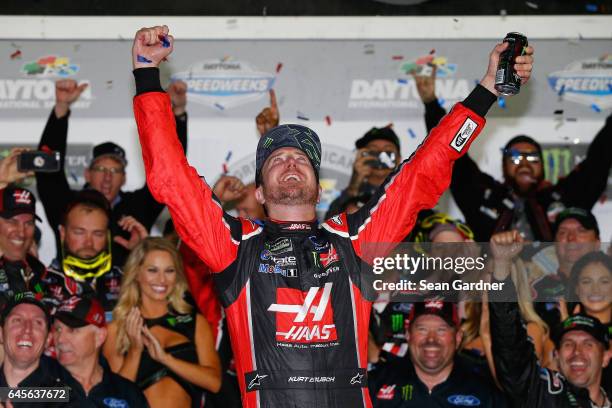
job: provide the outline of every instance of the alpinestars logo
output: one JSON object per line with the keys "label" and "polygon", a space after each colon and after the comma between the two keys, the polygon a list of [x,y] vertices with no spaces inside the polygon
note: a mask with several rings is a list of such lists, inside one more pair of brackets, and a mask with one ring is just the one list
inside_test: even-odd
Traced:
{"label": "alpinestars logo", "polygon": [[260,386],[261,384],[261,380],[269,376],[267,375],[262,375],[256,374],[256,377],[251,380],[248,386],[248,389],[250,389],[256,386]]}
{"label": "alpinestars logo", "polygon": [[[268,311],[276,312],[276,323],[277,327],[276,340],[281,342],[300,343],[308,343],[329,342],[337,340],[336,327],[333,320],[333,310],[330,304],[332,283],[328,281],[323,288],[311,287],[308,292],[303,292],[297,289],[285,288],[277,288],[277,302],[269,306]],[[304,298],[303,304],[294,304],[290,302]]]}
{"label": "alpinestars logo", "polygon": [[361,384],[364,376],[363,374],[358,373],[353,377],[351,378],[350,383],[351,385],[360,384]]}

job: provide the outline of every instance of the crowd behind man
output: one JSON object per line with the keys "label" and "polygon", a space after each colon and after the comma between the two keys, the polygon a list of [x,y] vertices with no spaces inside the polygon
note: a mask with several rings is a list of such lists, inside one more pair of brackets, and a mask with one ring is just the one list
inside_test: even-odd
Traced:
{"label": "crowd behind man", "polygon": [[[198,252],[179,239],[170,224],[165,238],[148,237],[152,226],[164,207],[146,185],[133,192],[124,192],[127,162],[124,149],[111,141],[94,146],[82,191],[71,190],[64,170],[70,108],[87,86],[68,79],[56,82],[56,102],[41,136],[39,150],[61,152],[61,171],[53,173],[17,171],[17,158],[25,149],[15,148],[0,163],[0,314],[1,318],[0,387],[51,387],[68,391],[69,400],[45,406],[203,407],[240,407],[241,388],[259,387],[266,374],[257,373],[247,385],[240,377],[244,356],[232,356],[228,334],[237,331],[249,342],[247,324],[221,310],[235,284],[211,276],[214,267],[200,260]],[[503,146],[503,183],[481,171],[467,153],[455,161],[449,188],[467,223],[428,208],[419,213],[412,231],[402,241],[420,244],[419,254],[427,254],[428,244],[457,243],[472,252],[474,241],[491,242],[490,272],[481,278],[505,284],[503,293],[480,293],[477,300],[439,298],[435,292],[400,302],[383,292],[375,302],[369,327],[368,371],[350,379],[369,391],[372,407],[476,406],[499,407],[503,406],[610,408],[612,392],[611,346],[612,330],[612,258],[602,252],[599,224],[590,211],[605,189],[612,160],[612,120],[609,116],[590,146],[586,158],[569,175],[553,185],[544,179],[542,146],[531,136],[518,135]],[[391,126],[373,127],[356,141],[352,176],[325,216],[342,224],[343,215],[376,210],[371,200],[381,200],[379,191],[401,167],[400,140]],[[243,180],[224,174],[211,189],[212,199],[226,210],[251,221],[252,234],[271,222],[260,195],[263,179]],[[35,255],[36,196],[18,182],[35,175],[36,189],[55,237],[56,257],[46,268]],[[435,66],[429,76],[413,75],[425,109],[425,124],[430,132],[446,115],[435,95]],[[186,84],[178,81],[169,86],[174,128],[183,152],[187,149]],[[263,147],[274,135],[281,120],[274,92],[270,90],[270,103],[255,119]],[[164,91],[150,84],[151,67],[134,70],[139,95]],[[172,39],[165,30],[159,39],[148,39],[150,47],[163,47]],[[551,256],[557,269],[543,268],[540,259]],[[326,245],[313,235],[314,254]],[[39,406],[14,400],[5,406]],[[318,180],[316,160],[310,158]],[[213,291],[213,279],[222,289]],[[257,158],[265,161],[274,151]]]}

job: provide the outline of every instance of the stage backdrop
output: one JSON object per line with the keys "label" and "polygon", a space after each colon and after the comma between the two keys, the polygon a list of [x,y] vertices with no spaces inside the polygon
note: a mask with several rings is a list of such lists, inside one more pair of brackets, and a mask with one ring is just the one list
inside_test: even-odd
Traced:
{"label": "stage backdrop", "polygon": [[[391,124],[401,140],[403,156],[408,156],[425,137],[422,105],[409,70],[426,76],[434,63],[438,68],[437,92],[439,103],[448,109],[467,95],[484,72],[494,40],[251,40],[176,40],[174,52],[162,66],[163,84],[180,79],[189,85],[189,160],[211,184],[225,170],[249,183],[254,177],[254,151],[257,141],[254,117],[269,103],[268,90],[274,88],[277,94],[282,123],[299,123],[312,127],[320,134],[323,144],[322,172],[323,198],[318,210],[323,214],[331,202],[347,184],[354,154],[354,141],[372,127]],[[108,140],[121,144],[128,152],[128,189],[138,188],[145,182],[131,104],[134,91],[130,55],[131,41],[121,38],[115,40],[86,41],[38,40],[0,40],[0,129],[2,152],[15,145],[36,145],[54,102],[54,81],[68,77],[90,85],[73,108],[69,130],[69,155],[66,172],[74,187],[82,185],[83,168],[88,163],[93,145]],[[532,41],[538,51],[533,79],[517,97],[503,99],[489,112],[487,127],[470,152],[484,170],[499,178],[501,174],[501,146],[515,134],[529,134],[545,145],[547,177],[556,181],[583,158],[589,143],[602,125],[612,106],[612,50],[610,40],[550,39]],[[607,241],[612,236],[612,205],[604,197],[594,210],[601,224],[602,240]],[[42,258],[47,262],[52,255],[51,233],[45,225]],[[450,199],[444,196],[438,208],[462,217]],[[610,186],[606,195],[612,197]]]}

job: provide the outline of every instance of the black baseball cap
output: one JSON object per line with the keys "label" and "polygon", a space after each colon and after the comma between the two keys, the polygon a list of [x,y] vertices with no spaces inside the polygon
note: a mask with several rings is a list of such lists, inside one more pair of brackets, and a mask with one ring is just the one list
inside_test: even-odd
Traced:
{"label": "black baseball cap", "polygon": [[35,209],[36,200],[34,194],[26,189],[14,186],[8,186],[1,190],[0,191],[0,217],[8,219],[20,214],[32,214],[37,220],[42,221],[36,214]]}
{"label": "black baseball cap", "polygon": [[98,159],[102,157],[110,157],[114,158],[123,164],[124,168],[127,164],[127,161],[125,151],[122,147],[112,142],[104,142],[106,143],[99,144],[94,147],[93,150],[92,164]]}
{"label": "black baseball cap", "polygon": [[459,321],[458,310],[456,304],[451,302],[446,302],[441,299],[431,299],[415,303],[410,315],[410,322],[413,323],[419,316],[426,315],[435,315],[440,317],[450,326],[456,328],[459,326]]}
{"label": "black baseball cap", "polygon": [[256,175],[255,180],[258,187],[261,182],[261,171],[266,160],[274,151],[280,148],[289,147],[297,148],[305,153],[308,157],[314,170],[318,182],[319,176],[319,172],[321,160],[321,144],[318,135],[311,129],[301,125],[293,124],[284,124],[271,129],[264,134],[259,140],[256,152]]}
{"label": "black baseball cap", "polygon": [[369,143],[374,140],[386,140],[392,143],[397,147],[398,151],[400,151],[400,142],[398,137],[391,127],[392,126],[387,126],[382,128],[378,128],[374,127],[371,129],[359,139],[355,143],[356,148],[359,149],[365,147]]}
{"label": "black baseball cap", "polygon": [[31,304],[39,307],[44,313],[47,319],[48,326],[50,326],[51,318],[49,310],[41,300],[42,298],[42,293],[37,295],[32,292],[26,291],[28,292],[19,292],[10,297],[2,310],[0,317],[1,319],[0,324],[4,325],[5,320],[13,309],[17,306],[21,304]]}
{"label": "black baseball cap", "polygon": [[604,345],[605,349],[608,349],[610,340],[608,330],[608,328],[601,323],[597,318],[584,314],[578,314],[571,316],[564,320],[555,338],[556,347],[559,348],[562,339],[565,334],[572,331],[582,331],[589,334]]}
{"label": "black baseball cap", "polygon": [[599,233],[600,233],[597,221],[594,215],[588,210],[582,208],[576,207],[569,207],[560,212],[555,219],[555,223],[553,227],[553,231],[556,236],[559,227],[562,222],[568,219],[574,219],[578,221],[582,226],[588,230],[594,230],[599,238]]}
{"label": "black baseball cap", "polygon": [[104,310],[99,301],[94,298],[88,297],[84,297],[72,296],[61,303],[54,316],[55,318],[72,328],[77,328],[86,326],[91,324],[100,327],[105,327],[106,323]]}

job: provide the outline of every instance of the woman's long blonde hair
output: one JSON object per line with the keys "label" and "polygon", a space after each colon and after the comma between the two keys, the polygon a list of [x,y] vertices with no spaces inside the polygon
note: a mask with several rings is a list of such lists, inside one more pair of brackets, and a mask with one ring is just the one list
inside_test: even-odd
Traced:
{"label": "woman's long blonde hair", "polygon": [[[533,306],[532,295],[527,276],[527,270],[523,261],[519,258],[512,263],[510,276],[515,286],[517,295],[519,309],[522,318],[526,324],[533,323],[540,327],[545,334],[549,335],[549,327],[535,311]],[[472,341],[480,336],[480,322],[482,310],[482,306],[481,302],[468,302],[466,305],[466,319],[462,325],[463,335],[461,346],[463,348]]]}
{"label": "woman's long blonde hair", "polygon": [[151,252],[156,250],[168,252],[171,256],[176,270],[176,281],[172,291],[168,296],[168,311],[182,314],[191,312],[191,306],[183,299],[188,287],[184,272],[182,259],[175,247],[167,239],[155,237],[148,237],[139,243],[131,252],[124,267],[120,294],[117,304],[113,310],[113,320],[117,326],[117,340],[116,344],[118,353],[122,355],[128,352],[130,342],[125,327],[126,318],[132,308],[141,306],[141,293],[139,285],[136,279],[146,257]]}

